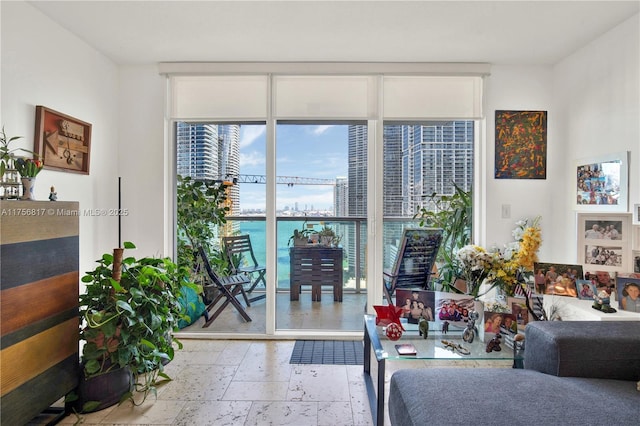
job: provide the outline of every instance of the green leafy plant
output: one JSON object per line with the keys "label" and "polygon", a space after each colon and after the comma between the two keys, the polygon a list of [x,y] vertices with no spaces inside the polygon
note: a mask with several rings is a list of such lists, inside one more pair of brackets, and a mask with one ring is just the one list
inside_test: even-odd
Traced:
{"label": "green leafy plant", "polygon": [[420,219],[419,225],[444,229],[442,242],[440,246],[437,258],[438,274],[438,281],[444,291],[457,291],[453,285],[456,279],[462,276],[461,266],[456,256],[459,249],[469,244],[471,240],[472,220],[472,191],[466,191],[454,183],[454,193],[450,195],[438,195],[434,193],[428,197],[427,207],[421,207],[415,217]]}
{"label": "green leafy plant", "polygon": [[0,135],[0,177],[4,174],[6,169],[11,168],[15,159],[15,152],[21,151],[33,154],[32,152],[23,148],[19,148],[11,149],[10,145],[14,141],[22,138],[22,136],[7,137],[3,125]]}
{"label": "green leafy plant", "polygon": [[[156,383],[170,379],[163,371],[163,366],[174,358],[174,345],[180,349],[183,345],[172,336],[172,332],[178,330],[177,324],[180,319],[186,319],[179,299],[183,286],[197,288],[190,280],[190,270],[180,267],[168,258],[145,258],[126,257],[122,259],[121,279],[114,278],[114,255],[104,254],[93,271],[87,272],[82,281],[86,286],[86,291],[80,295],[79,312],[81,324],[80,339],[86,342],[83,347],[81,359],[85,377],[89,378],[122,367],[129,367],[133,373],[134,383],[130,392],[124,395],[123,399],[133,399],[134,392],[143,392],[143,401],[149,393],[156,393]],[[134,244],[125,242],[124,249],[135,249]]]}
{"label": "green leafy plant", "polygon": [[342,238],[342,237],[336,234],[332,228],[325,224],[318,232],[321,244],[333,247],[338,246]]}
{"label": "green leafy plant", "polygon": [[201,244],[209,253],[209,259],[215,268],[222,271],[226,268],[226,262],[220,251],[213,248],[217,246],[213,242],[216,237],[216,228],[226,223],[226,217],[230,208],[224,205],[227,199],[226,189],[230,184],[222,182],[194,180],[190,177],[177,176],[177,234],[178,264],[193,268],[196,260],[195,251]]}
{"label": "green leafy plant", "polygon": [[312,234],[316,233],[313,228],[313,225],[308,225],[306,219],[302,225],[300,229],[295,229],[290,237],[288,241],[288,246],[299,244],[306,245],[309,239]]}

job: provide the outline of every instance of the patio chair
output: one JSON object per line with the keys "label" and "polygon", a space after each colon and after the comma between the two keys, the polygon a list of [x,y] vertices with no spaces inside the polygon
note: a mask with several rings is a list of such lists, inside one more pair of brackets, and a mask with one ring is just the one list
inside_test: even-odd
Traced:
{"label": "patio chair", "polygon": [[[244,274],[237,274],[226,276],[222,276],[218,274],[212,269],[204,248],[201,245],[198,249],[198,254],[206,271],[208,277],[211,283],[217,288],[218,292],[211,302],[207,305],[205,312],[205,323],[202,328],[208,327],[221,313],[225,309],[227,305],[232,304],[243,318],[248,322],[253,321],[247,313],[238,299],[239,294],[243,297],[247,307],[250,307],[250,302],[245,291],[244,286],[250,282],[250,278]],[[212,315],[208,312],[214,308],[221,299],[223,302]]]}
{"label": "patio chair", "polygon": [[[223,237],[223,244],[225,252],[231,268],[235,274],[246,274],[250,276],[252,281],[250,286],[246,291],[250,294],[261,281],[266,291],[266,283],[265,279],[266,267],[259,264],[256,258],[252,247],[251,240],[249,235],[236,235],[234,236]],[[266,293],[249,299],[252,302],[266,297]]]}
{"label": "patio chair", "polygon": [[393,304],[392,296],[396,288],[416,288],[427,289],[431,277],[434,264],[442,239],[443,230],[438,228],[420,228],[416,229],[404,229],[394,264],[391,270],[384,271],[384,292],[389,304]]}

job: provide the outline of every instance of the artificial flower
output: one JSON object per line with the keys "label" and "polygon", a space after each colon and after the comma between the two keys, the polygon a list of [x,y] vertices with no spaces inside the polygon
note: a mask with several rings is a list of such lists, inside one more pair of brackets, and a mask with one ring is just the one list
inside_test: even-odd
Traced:
{"label": "artificial flower", "polygon": [[15,167],[19,174],[23,177],[35,177],[42,169],[44,164],[41,160],[28,158],[17,158],[15,162]]}

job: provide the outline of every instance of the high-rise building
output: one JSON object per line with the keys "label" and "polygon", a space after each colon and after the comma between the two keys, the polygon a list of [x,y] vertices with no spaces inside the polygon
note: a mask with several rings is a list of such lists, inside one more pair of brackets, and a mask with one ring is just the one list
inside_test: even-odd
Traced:
{"label": "high-rise building", "polygon": [[[205,123],[192,123],[178,122],[176,130],[177,154],[177,174],[184,176],[189,176],[195,179],[212,180],[233,182],[233,179],[238,177],[240,168],[239,155],[240,125],[221,125]],[[239,185],[232,185],[228,191],[229,205],[231,209],[231,214],[239,214],[240,210]]]}
{"label": "high-rise building", "polygon": [[340,217],[344,217],[348,216],[348,200],[349,196],[348,189],[348,179],[344,177],[337,177],[334,192],[334,216]]}

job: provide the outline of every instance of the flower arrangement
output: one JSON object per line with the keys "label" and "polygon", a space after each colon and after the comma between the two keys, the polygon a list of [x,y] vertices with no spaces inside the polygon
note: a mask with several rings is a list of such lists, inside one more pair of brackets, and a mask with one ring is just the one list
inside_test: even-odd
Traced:
{"label": "flower arrangement", "polygon": [[467,293],[474,296],[478,296],[479,289],[484,280],[488,278],[489,274],[492,269],[494,260],[492,254],[488,252],[482,247],[475,245],[465,245],[457,251],[456,258],[459,264],[462,276],[466,281],[467,289]]}
{"label": "flower arrangement", "polygon": [[505,246],[503,252],[497,249],[488,251],[482,247],[474,245],[466,245],[457,252],[456,257],[462,272],[462,276],[466,281],[468,294],[478,297],[482,282],[490,283],[490,287],[487,291],[497,287],[509,296],[513,296],[518,285],[523,282],[525,276],[533,273],[534,264],[537,260],[537,253],[542,241],[541,236],[541,230],[539,226],[540,217],[536,217],[532,222],[526,219],[516,222],[517,227],[511,232],[515,241]]}
{"label": "flower arrangement", "polygon": [[504,252],[497,251],[493,253],[493,261],[487,276],[487,281],[492,282],[493,287],[498,287],[509,296],[514,295],[517,286],[523,283],[524,278],[533,274],[534,263],[538,261],[537,254],[542,241],[541,236],[541,230],[539,225],[540,217],[538,216],[530,222],[527,218],[516,222],[517,227],[513,230],[514,242],[506,246]]}
{"label": "flower arrangement", "polygon": [[28,158],[17,158],[15,162],[16,169],[22,177],[35,177],[42,170],[44,163],[40,160]]}

